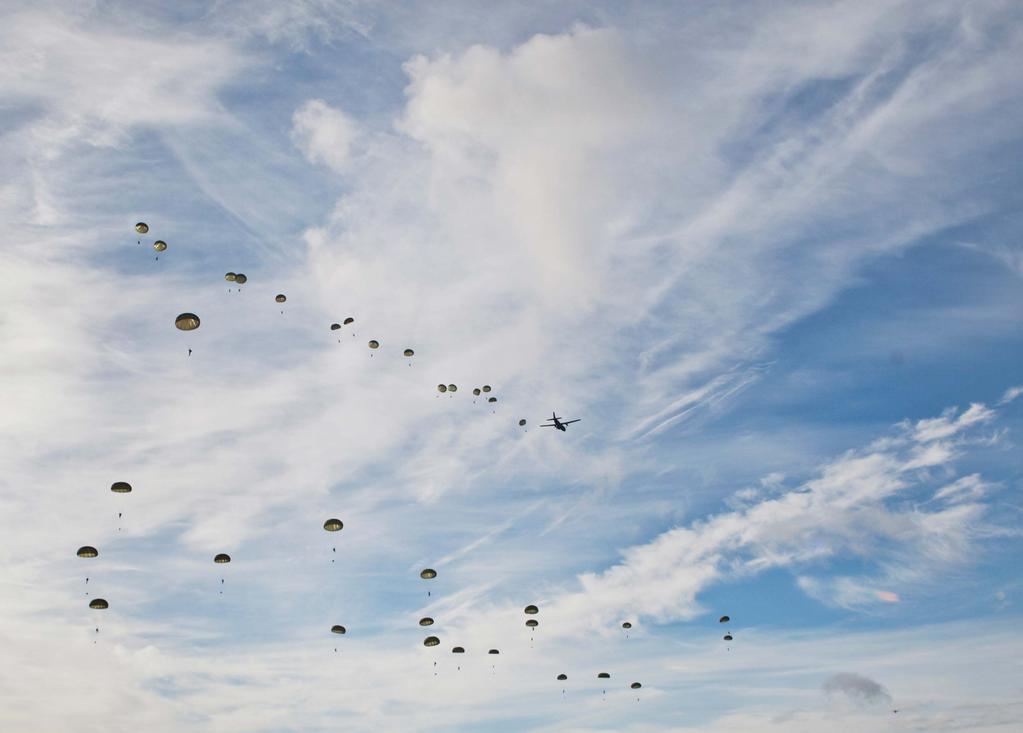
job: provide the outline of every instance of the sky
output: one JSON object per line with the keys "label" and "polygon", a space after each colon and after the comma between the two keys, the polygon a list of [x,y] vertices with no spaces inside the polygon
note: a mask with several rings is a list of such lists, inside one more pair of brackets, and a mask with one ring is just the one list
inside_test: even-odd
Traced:
{"label": "sky", "polygon": [[[6,300],[0,314],[0,730],[309,733],[331,730],[685,733],[1015,730],[1022,715],[1023,375],[1023,7],[1014,2],[361,2],[8,2],[0,26],[0,273]],[[582,420],[562,432],[539,427],[551,413]],[[173,327],[183,311],[201,316],[195,332]],[[539,605],[534,632],[524,626],[526,604]],[[224,272],[245,272],[245,286],[224,281]],[[496,404],[472,397],[486,383]]]}

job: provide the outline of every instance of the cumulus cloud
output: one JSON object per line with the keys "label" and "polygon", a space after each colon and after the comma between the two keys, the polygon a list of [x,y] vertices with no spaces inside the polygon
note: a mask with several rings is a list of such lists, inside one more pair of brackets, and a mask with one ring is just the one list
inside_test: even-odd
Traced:
{"label": "cumulus cloud", "polygon": [[357,133],[357,129],[353,120],[342,110],[332,107],[322,100],[314,99],[308,101],[295,111],[292,120],[291,136],[294,143],[308,160],[313,163],[321,163],[338,172],[345,170],[350,162],[350,149]]}
{"label": "cumulus cloud", "polygon": [[839,693],[855,701],[871,703],[878,702],[891,702],[891,697],[885,688],[880,684],[866,677],[853,673],[842,672],[834,674],[826,679],[822,685],[823,690],[830,694]]}

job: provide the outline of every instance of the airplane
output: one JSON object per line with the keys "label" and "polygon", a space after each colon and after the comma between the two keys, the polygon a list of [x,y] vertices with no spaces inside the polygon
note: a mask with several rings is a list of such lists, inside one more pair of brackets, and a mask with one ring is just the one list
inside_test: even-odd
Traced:
{"label": "airplane", "polygon": [[578,422],[582,419],[573,419],[562,422],[556,415],[557,414],[552,412],[552,424],[541,424],[540,427],[554,427],[563,432],[567,432],[566,425],[573,423]]}

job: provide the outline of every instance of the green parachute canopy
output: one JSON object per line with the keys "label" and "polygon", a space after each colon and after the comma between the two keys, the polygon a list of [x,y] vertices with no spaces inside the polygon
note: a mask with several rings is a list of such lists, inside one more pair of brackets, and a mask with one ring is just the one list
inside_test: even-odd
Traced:
{"label": "green parachute canopy", "polygon": [[115,493],[129,493],[132,491],[132,487],[129,483],[121,481],[117,481],[111,485],[111,491]]}
{"label": "green parachute canopy", "polygon": [[138,222],[135,226],[135,231],[139,234],[146,234],[149,230],[149,226],[144,222]]}
{"label": "green parachute canopy", "polygon": [[231,563],[231,558],[228,554],[224,553],[218,553],[214,558],[214,562],[218,564]]}
{"label": "green parachute canopy", "polygon": [[538,606],[530,604],[532,605],[527,605],[524,609],[524,613],[528,615],[536,615],[539,611]]}
{"label": "green parachute canopy", "polygon": [[642,687],[641,683],[637,682],[635,682],[630,685],[631,689],[639,689]]}
{"label": "green parachute canopy", "polygon": [[432,579],[437,577],[437,571],[431,568],[426,568],[421,571],[420,576],[423,579]]}
{"label": "green parachute canopy", "polygon": [[77,556],[83,558],[94,558],[98,556],[98,550],[91,546],[81,546],[77,551]]}
{"label": "green parachute canopy", "polygon": [[376,340],[370,340],[368,343],[368,347],[371,349],[375,349],[379,348],[380,343]]}
{"label": "green parachute canopy", "polygon": [[452,653],[460,654],[464,654],[466,650],[462,647],[460,646],[456,646],[452,648]]}
{"label": "green parachute canopy", "polygon": [[434,624],[434,619],[430,617],[424,617],[419,620],[419,625],[425,627],[430,626]]}
{"label": "green parachute canopy", "polygon": [[162,240],[156,240],[153,244],[153,248],[158,252],[166,251],[167,247],[167,243]]}
{"label": "green parachute canopy", "polygon": [[175,325],[179,330],[188,331],[197,329],[200,325],[200,320],[197,315],[190,313],[182,313],[177,316],[175,320]]}
{"label": "green parachute canopy", "polygon": [[282,303],[286,302],[287,298],[284,294],[277,294],[275,297],[275,301],[278,303]]}
{"label": "green parachute canopy", "polygon": [[557,675],[557,680],[562,681],[564,681],[568,679],[567,675],[565,674],[561,674]]}
{"label": "green parachute canopy", "polygon": [[336,634],[340,634],[342,635],[346,633],[346,628],[341,625],[333,625],[331,628],[331,632]]}
{"label": "green parachute canopy", "polygon": [[433,636],[429,636],[424,639],[423,645],[427,647],[433,647],[439,645],[440,641],[437,637]]}
{"label": "green parachute canopy", "polygon": [[247,276],[241,273],[237,273],[235,277],[235,282],[238,284],[243,284],[247,282]]}
{"label": "green parachute canopy", "polygon": [[405,357],[410,357],[414,356],[414,350],[412,349],[405,349],[403,353]]}
{"label": "green parachute canopy", "polygon": [[610,674],[605,672],[600,672],[602,673],[598,673],[597,677],[600,679],[608,679],[610,678]]}
{"label": "green parachute canopy", "polygon": [[326,531],[330,532],[334,532],[339,531],[343,528],[343,523],[340,519],[332,518],[325,521],[323,527]]}
{"label": "green parachute canopy", "polygon": [[236,274],[233,272],[229,272],[225,274],[225,280],[232,282],[236,281]]}
{"label": "green parachute canopy", "polygon": [[89,602],[89,607],[93,609],[107,609],[109,606],[108,602],[104,599],[100,598],[95,598]]}

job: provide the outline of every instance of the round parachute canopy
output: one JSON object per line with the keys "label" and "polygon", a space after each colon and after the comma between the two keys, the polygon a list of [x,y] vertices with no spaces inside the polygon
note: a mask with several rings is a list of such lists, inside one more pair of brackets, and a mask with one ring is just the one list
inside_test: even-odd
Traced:
{"label": "round parachute canopy", "polygon": [[488,652],[488,654],[494,655],[498,655],[500,653],[498,649],[490,649]]}
{"label": "round parachute canopy", "polygon": [[610,678],[610,674],[605,672],[600,672],[602,673],[598,673],[597,677],[600,679],[608,679]]}
{"label": "round parachute canopy", "polygon": [[568,679],[567,675],[565,674],[559,674],[556,679],[560,681],[564,681]]}
{"label": "round parachute canopy", "polygon": [[463,654],[465,653],[465,649],[460,646],[456,646],[452,648],[452,653],[459,654]]}
{"label": "round parachute canopy", "polygon": [[107,609],[109,606],[108,602],[104,599],[100,598],[95,598],[89,602],[89,607],[93,609]]}
{"label": "round parachute canopy", "polygon": [[153,247],[157,252],[161,252],[167,250],[167,244],[162,240],[158,240],[153,243]]}
{"label": "round parachute canopy", "polygon": [[733,640],[733,636],[731,634],[727,634],[722,638],[726,641],[731,641]]}
{"label": "round parachute canopy", "polygon": [[129,493],[133,490],[130,484],[122,481],[118,481],[111,485],[111,491],[115,493]]}
{"label": "round parachute canopy", "polygon": [[349,325],[354,322],[354,318],[350,317],[348,317],[344,319],[343,324],[345,325]]}
{"label": "round parachute canopy", "polygon": [[478,396],[481,394],[481,390],[478,388],[474,388],[473,391],[472,390],[474,396]]}
{"label": "round parachute canopy", "polygon": [[520,419],[518,423],[519,426],[525,426],[527,422],[526,419]]}
{"label": "round parachute canopy", "polygon": [[434,621],[431,617],[424,617],[419,620],[419,625],[424,627],[433,625]]}
{"label": "round parachute canopy", "polygon": [[481,388],[484,393],[488,393],[491,392],[491,386],[489,385],[485,385]]}
{"label": "round parachute canopy", "polygon": [[622,623],[622,628],[625,629],[631,629],[632,627],[632,623],[627,621]]}
{"label": "round parachute canopy", "polygon": [[333,625],[331,628],[331,632],[336,634],[340,634],[342,635],[346,633],[346,628],[341,625]]}
{"label": "round parachute canopy", "polygon": [[538,614],[539,610],[537,606],[532,604],[525,606],[524,613],[528,615],[533,615]]}
{"label": "round parachute canopy", "polygon": [[175,325],[179,330],[186,331],[196,330],[200,324],[200,320],[197,315],[190,313],[182,313],[175,318]]}
{"label": "round parachute canopy", "polygon": [[525,622],[525,625],[528,627],[533,628],[537,627],[539,623],[536,619],[530,619]]}
{"label": "round parachute canopy", "polygon": [[376,340],[370,340],[368,343],[368,347],[371,349],[377,349],[380,345],[378,341]]}
{"label": "round parachute canopy", "polygon": [[77,551],[77,556],[83,558],[94,558],[98,556],[98,550],[91,546],[81,546]]}
{"label": "round parachute canopy", "polygon": [[447,386],[443,384],[438,384],[437,387],[438,392],[443,393],[447,392]]}
{"label": "round parachute canopy", "polygon": [[225,280],[230,282],[234,282],[236,279],[236,274],[232,272],[229,272],[225,274]]}
{"label": "round parachute canopy", "polygon": [[423,645],[427,647],[433,647],[439,645],[440,642],[438,638],[434,636],[429,636],[424,639]]}
{"label": "round parachute canopy", "polygon": [[229,555],[224,553],[218,553],[214,558],[214,562],[218,564],[230,563],[231,559]]}
{"label": "round parachute canopy", "polygon": [[343,522],[336,518],[331,518],[324,522],[323,526],[325,530],[329,532],[333,532],[340,531],[343,527]]}
{"label": "round parachute canopy", "polygon": [[495,403],[497,402],[497,398],[495,397],[491,397],[487,399],[489,403]]}
{"label": "round parachute canopy", "polygon": [[642,687],[641,683],[637,682],[635,682],[630,685],[631,689],[639,689]]}
{"label": "round parachute canopy", "polygon": [[403,353],[405,357],[412,357],[414,354],[414,350],[410,349],[405,349]]}
{"label": "round parachute canopy", "polygon": [[446,389],[450,392],[456,392],[457,390],[457,386],[453,384],[449,384]]}
{"label": "round parachute canopy", "polygon": [[420,576],[423,579],[432,579],[436,577],[437,573],[434,569],[426,568],[421,571]]}
{"label": "round parachute canopy", "polygon": [[338,323],[334,323],[330,325],[330,330],[335,331],[340,329],[342,325]]}
{"label": "round parachute canopy", "polygon": [[277,294],[275,297],[275,301],[278,303],[282,303],[286,302],[287,298],[284,294]]}
{"label": "round parachute canopy", "polygon": [[247,282],[247,276],[241,273],[237,273],[235,277],[235,282],[239,284],[243,284]]}
{"label": "round parachute canopy", "polygon": [[144,234],[148,233],[149,229],[148,225],[144,222],[138,222],[135,226],[135,231],[140,234]]}
{"label": "round parachute canopy", "polygon": [[726,615],[720,616],[719,623],[727,623],[730,621],[730,617]]}

